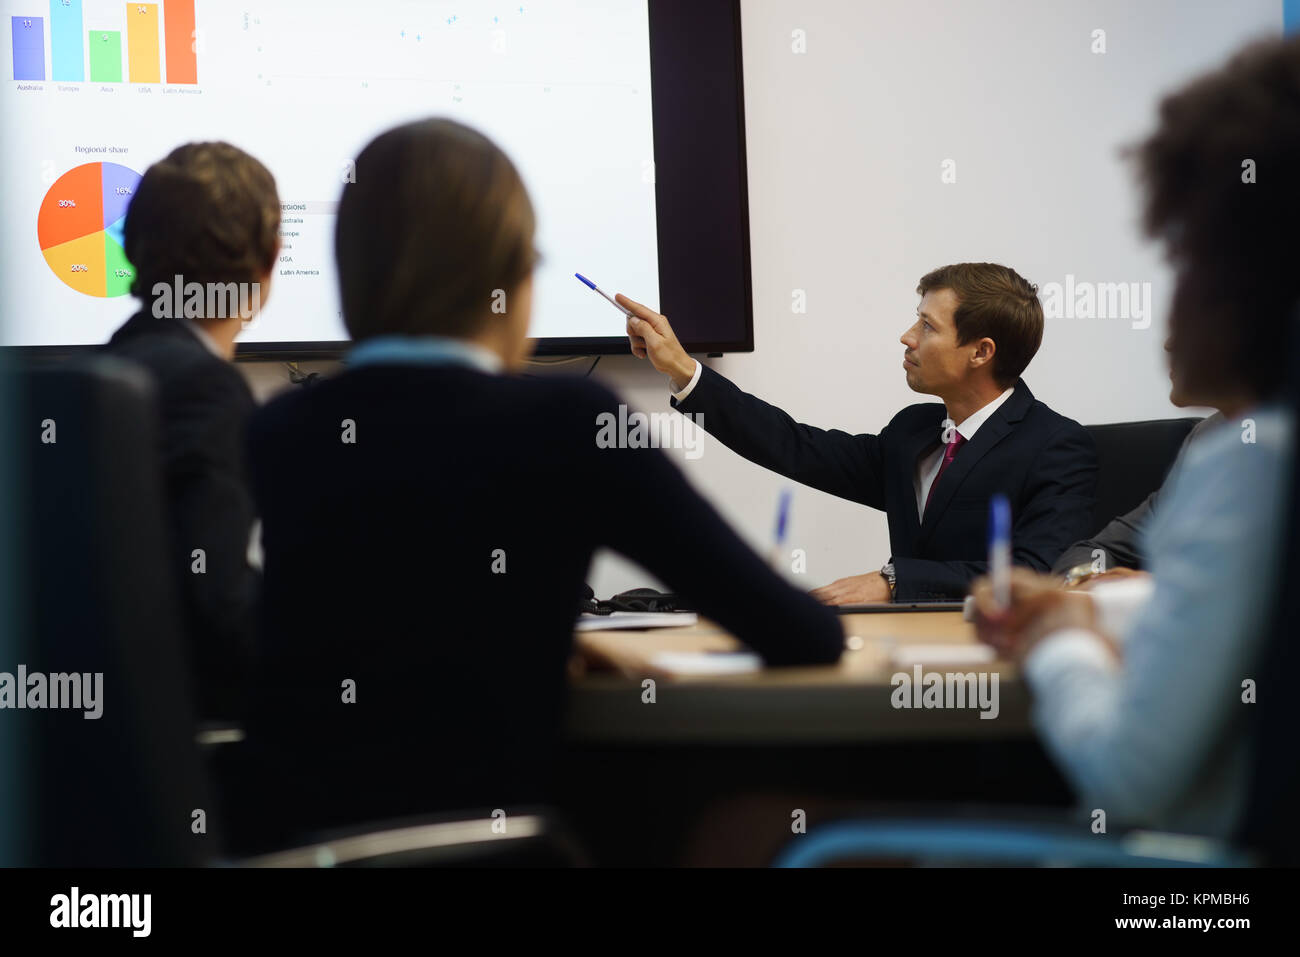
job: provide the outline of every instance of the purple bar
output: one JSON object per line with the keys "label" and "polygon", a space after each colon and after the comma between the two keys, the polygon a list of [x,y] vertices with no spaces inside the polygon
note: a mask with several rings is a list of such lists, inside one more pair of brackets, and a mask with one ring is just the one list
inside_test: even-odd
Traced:
{"label": "purple bar", "polygon": [[13,53],[13,77],[15,81],[29,80],[44,81],[45,74],[44,17],[25,17],[13,16],[12,21]]}

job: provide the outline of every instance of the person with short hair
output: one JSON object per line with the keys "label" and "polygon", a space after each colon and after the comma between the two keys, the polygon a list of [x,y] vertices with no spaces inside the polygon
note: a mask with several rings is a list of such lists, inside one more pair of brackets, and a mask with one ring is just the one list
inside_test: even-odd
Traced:
{"label": "person with short hair", "polygon": [[114,333],[103,352],[143,365],[156,384],[162,461],[171,539],[171,556],[188,633],[199,717],[214,722],[243,716],[255,653],[257,575],[247,558],[255,517],[246,471],[244,430],[256,404],[247,383],[233,365],[234,340],[268,300],[272,272],[279,252],[280,203],[274,179],[262,162],[226,142],[184,144],[150,167],[137,185],[125,221],[125,252],[135,272],[131,290],[142,308]]}
{"label": "person with short hair", "polygon": [[1044,322],[1036,288],[1008,266],[989,263],[959,263],[935,269],[921,278],[916,321],[901,337],[906,384],[914,391],[939,397],[942,403],[912,405],[899,412],[879,434],[852,434],[800,424],[785,412],[748,393],[686,353],[665,317],[621,295],[616,299],[632,312],[627,329],[633,353],[669,376],[673,408],[701,416],[708,433],[754,463],[822,491],[886,512],[893,554],[880,570],[842,578],[811,593],[829,604],[962,598],[987,563],[988,503],[995,493],[1008,496],[1013,518],[1013,563],[1045,572],[1067,546],[1090,533],[1097,472],[1095,445],[1085,428],[1036,400],[1021,376],[1041,344]]}

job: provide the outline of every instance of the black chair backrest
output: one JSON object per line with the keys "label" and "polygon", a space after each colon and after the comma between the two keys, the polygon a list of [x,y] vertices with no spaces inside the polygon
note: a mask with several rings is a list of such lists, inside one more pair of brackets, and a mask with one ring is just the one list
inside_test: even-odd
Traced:
{"label": "black chair backrest", "polygon": [[[0,456],[0,671],[19,660],[19,622],[18,551],[17,530],[12,519],[20,510],[17,486],[20,453],[15,436],[13,417],[17,384],[13,369],[14,356],[0,353],[0,449],[5,451]],[[23,766],[22,743],[12,720],[0,715],[0,766],[12,771],[0,776],[0,867],[20,866],[28,863],[25,843],[28,788],[12,770]]]}
{"label": "black chair backrest", "polygon": [[[1294,436],[1289,493],[1285,500],[1286,514],[1279,516],[1285,533],[1279,555],[1278,589],[1274,598],[1272,623],[1256,675],[1257,702],[1251,705],[1254,750],[1249,799],[1240,832],[1240,839],[1272,865],[1300,867],[1300,755],[1296,752],[1300,734],[1300,712],[1295,705],[1295,684],[1300,672],[1300,628],[1297,624],[1294,601],[1300,588],[1300,436]],[[1292,319],[1289,348],[1290,356],[1286,399],[1292,415],[1293,428],[1300,427],[1300,307]]]}
{"label": "black chair backrest", "polygon": [[19,662],[31,673],[101,673],[102,717],[88,720],[80,710],[15,710],[28,754],[30,811],[34,819],[26,856],[41,866],[185,865],[215,857],[216,835],[194,834],[192,811],[207,810],[195,732],[186,645],[167,545],[167,532],[152,385],[143,369],[104,357],[21,373],[13,423],[24,458],[19,490],[24,614]]}
{"label": "black chair backrest", "polygon": [[1128,513],[1161,486],[1188,434],[1202,420],[1193,417],[1086,426],[1096,445],[1099,467],[1096,503],[1093,519],[1093,533],[1098,532],[1115,517]]}

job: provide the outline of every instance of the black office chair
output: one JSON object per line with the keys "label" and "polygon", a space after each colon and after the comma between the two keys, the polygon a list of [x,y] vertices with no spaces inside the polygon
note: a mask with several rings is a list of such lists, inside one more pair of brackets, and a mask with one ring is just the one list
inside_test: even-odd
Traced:
{"label": "black office chair", "polygon": [[1093,532],[1099,531],[1114,518],[1130,511],[1161,486],[1188,434],[1202,420],[1193,417],[1093,425],[1086,427],[1095,441],[1099,467],[1096,501],[1093,519]]}
{"label": "black office chair", "polygon": [[102,717],[88,721],[81,711],[10,711],[5,720],[21,722],[21,739],[28,752],[28,804],[35,818],[25,857],[42,866],[194,865],[215,856],[216,835],[195,833],[195,810],[209,811],[195,743],[187,651],[168,551],[152,387],[145,373],[133,365],[100,356],[91,360],[23,372],[18,376],[15,421],[24,463],[20,479],[18,528],[24,608],[19,660],[30,672],[102,673]]}

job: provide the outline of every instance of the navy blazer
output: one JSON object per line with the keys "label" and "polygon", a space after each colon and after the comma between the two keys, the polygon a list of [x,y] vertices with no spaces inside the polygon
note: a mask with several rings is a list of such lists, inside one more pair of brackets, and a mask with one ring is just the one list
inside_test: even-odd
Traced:
{"label": "navy blazer", "polygon": [[[707,365],[691,394],[671,404],[684,413],[703,413],[700,425],[734,451],[757,464],[822,491],[887,512],[898,600],[958,598],[965,594],[973,578],[986,572],[989,497],[999,492],[1009,497],[1013,519],[1013,563],[1046,572],[1069,545],[1091,534],[1097,470],[1095,445],[1085,428],[1036,400],[1022,378],[1013,393],[961,448],[936,485],[922,521],[918,519],[914,479],[919,460],[940,446],[946,410],[942,403],[915,404],[900,411],[878,435],[819,429],[798,423],[785,412],[740,389]],[[875,557],[863,556],[865,571],[875,567]]]}
{"label": "navy blazer", "polygon": [[[181,327],[185,320],[157,318],[142,310],[117,330],[103,351],[144,366],[156,383],[160,430],[160,450],[171,533],[171,561],[188,624],[200,717],[219,721],[243,717],[255,654],[256,605],[260,580],[247,561],[250,532],[255,518],[244,453],[246,425],[255,408],[254,396],[236,367],[211,353],[191,330]],[[205,573],[194,575],[192,552],[199,547],[205,551]]]}
{"label": "navy blazer", "polygon": [[[774,665],[834,662],[843,649],[843,626],[829,610],[785,582],[754,554],[659,449],[599,447],[601,416],[617,416],[622,399],[586,379],[499,377],[466,366],[409,364],[362,366],[272,400],[254,416],[249,432],[253,489],[264,521],[264,659],[248,740],[262,776],[253,826],[308,830],[445,808],[497,807],[551,800],[552,774],[563,739],[566,669],[585,576],[597,548],[608,547],[639,563]],[[342,680],[355,680],[356,706],[340,701]],[[341,441],[345,419],[355,427],[354,443]]]}

